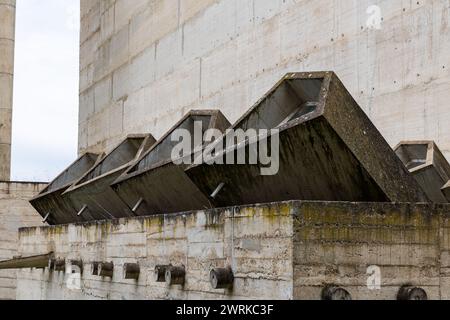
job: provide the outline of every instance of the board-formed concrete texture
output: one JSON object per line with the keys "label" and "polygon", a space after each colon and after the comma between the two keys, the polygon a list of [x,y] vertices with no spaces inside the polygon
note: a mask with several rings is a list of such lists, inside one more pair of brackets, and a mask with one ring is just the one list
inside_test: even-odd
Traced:
{"label": "board-formed concrete texture", "polygon": [[[289,202],[253,206],[125,219],[87,224],[20,229],[19,254],[26,257],[53,252],[55,256],[66,261],[66,273],[46,270],[26,269],[18,271],[17,299],[310,299],[317,300],[321,298],[322,290],[329,285],[339,286],[348,291],[354,300],[371,299],[395,300],[400,288],[407,284],[422,288],[430,299],[450,299],[450,278],[447,271],[450,266],[449,228],[450,205],[367,203]],[[185,268],[184,285],[171,285],[156,281],[155,267],[171,265]],[[231,268],[234,278],[231,289],[213,289],[210,283],[210,270],[219,268]],[[113,262],[112,278],[93,275],[92,268],[95,262]],[[72,260],[83,262],[83,271],[77,291],[69,267]],[[140,271],[138,280],[124,278],[124,264],[138,264]],[[381,281],[381,290],[371,290],[368,286],[370,276],[377,271]]]}
{"label": "board-formed concrete texture", "polygon": [[[37,194],[46,187],[46,184],[29,182],[0,182],[0,261],[10,259],[18,255],[18,229],[22,227],[43,226],[42,219],[29,203],[28,200]],[[17,274],[15,270],[0,270],[0,300],[12,300],[16,298],[16,286]]]}
{"label": "board-formed concrete texture", "polygon": [[448,160],[450,156],[450,114],[447,109],[450,98],[450,42],[450,27],[448,2],[440,0],[412,1],[335,1],[323,0],[307,1],[263,0],[107,0],[81,0],[81,31],[79,151],[104,152],[121,141],[127,134],[135,132],[148,132],[148,124],[154,124],[151,133],[158,138],[189,110],[219,108],[229,120],[233,123],[286,73],[296,71],[333,70],[393,148],[400,140],[435,140]]}
{"label": "board-formed concrete texture", "polygon": [[75,182],[79,179],[95,165],[100,159],[102,155],[87,153],[80,157],[57,177],[43,190],[37,195],[30,200],[31,204],[50,225],[69,223],[76,221],[77,211],[69,202],[62,198],[62,194]]}
{"label": "board-formed concrete texture", "polygon": [[448,182],[442,189],[443,194],[445,195],[448,202],[450,203],[450,179]]}
{"label": "board-formed concrete texture", "polygon": [[10,181],[11,151],[12,118],[13,90],[14,60],[15,34],[15,12],[16,0],[0,0],[0,181]]}
{"label": "board-formed concrete texture", "polygon": [[135,216],[129,207],[119,198],[115,192],[111,189],[110,185],[136,161],[140,158],[142,154],[155,144],[156,140],[150,135],[130,135],[121,143],[102,159],[67,190],[62,195],[64,200],[77,209],[77,216],[75,222],[110,219]]}
{"label": "board-formed concrete texture", "polygon": [[191,166],[186,172],[204,194],[211,195],[220,185],[224,186],[211,202],[218,207],[293,200],[349,201],[372,202],[429,202],[428,198],[376,128],[354,100],[334,73],[330,72],[317,72],[313,73],[291,73],[286,75],[233,126],[235,132],[239,129],[246,131],[253,129],[279,129],[279,135],[279,169],[274,175],[261,175],[261,164],[231,164],[226,162],[230,153],[237,160],[236,150],[244,148],[248,160],[251,146],[257,144],[250,142],[235,144],[233,149],[228,145],[226,135],[218,141],[226,152],[219,155],[222,164],[209,165],[205,163]]}
{"label": "board-formed concrete texture", "polygon": [[[222,133],[231,126],[227,119],[218,110],[195,110],[188,113],[176,124],[150,149],[111,186],[124,202],[138,215],[145,215],[178,212],[211,208],[211,204],[207,196],[201,192],[185,173],[187,165],[181,164],[175,164],[172,155],[175,146],[180,143],[179,137],[175,137],[174,133],[178,134],[182,130],[189,134],[190,151],[203,150],[206,145],[202,140],[206,131],[210,129],[217,129]],[[189,153],[187,157],[193,160],[195,154]],[[200,141],[194,139],[196,133]]]}
{"label": "board-formed concrete texture", "polygon": [[443,192],[443,187],[450,179],[450,165],[437,146],[433,141],[406,141],[400,143],[395,149],[396,153],[426,193],[430,200],[437,203],[448,203],[450,199],[447,199]]}

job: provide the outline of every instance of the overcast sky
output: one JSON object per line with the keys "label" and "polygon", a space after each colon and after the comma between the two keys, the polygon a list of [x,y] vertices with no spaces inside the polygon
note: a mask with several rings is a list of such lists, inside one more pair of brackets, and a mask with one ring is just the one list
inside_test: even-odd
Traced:
{"label": "overcast sky", "polygon": [[79,0],[17,0],[14,106],[13,129],[12,179],[22,181],[49,181],[76,159],[77,151],[78,93],[79,20]]}

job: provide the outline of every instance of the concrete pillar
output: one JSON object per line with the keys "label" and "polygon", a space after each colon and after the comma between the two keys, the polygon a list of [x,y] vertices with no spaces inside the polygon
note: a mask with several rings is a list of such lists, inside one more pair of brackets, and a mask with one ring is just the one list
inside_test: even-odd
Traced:
{"label": "concrete pillar", "polygon": [[0,0],[0,181],[10,181],[11,147],[12,110],[13,93],[14,54],[15,24],[15,14],[16,0]]}

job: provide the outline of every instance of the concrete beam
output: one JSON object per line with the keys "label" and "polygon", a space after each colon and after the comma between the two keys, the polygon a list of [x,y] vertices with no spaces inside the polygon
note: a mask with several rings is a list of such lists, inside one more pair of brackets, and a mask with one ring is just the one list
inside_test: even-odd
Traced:
{"label": "concrete beam", "polygon": [[22,257],[14,258],[10,260],[0,262],[0,270],[13,269],[36,268],[44,268],[48,267],[50,260],[54,257],[53,253],[49,253],[49,254],[33,256],[29,257]]}

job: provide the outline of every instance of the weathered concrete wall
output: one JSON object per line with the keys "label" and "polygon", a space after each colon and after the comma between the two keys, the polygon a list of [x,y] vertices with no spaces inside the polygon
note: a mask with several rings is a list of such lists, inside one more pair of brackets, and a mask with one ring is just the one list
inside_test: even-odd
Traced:
{"label": "weathered concrete wall", "polygon": [[[68,276],[59,273],[39,270],[23,270],[18,272],[18,299],[216,299],[225,298],[246,299],[250,298],[259,299],[288,299],[292,297],[292,253],[293,243],[291,205],[287,204],[237,209],[131,219],[114,222],[23,229],[20,233],[20,253],[24,256],[54,251],[56,257],[65,258],[67,263],[70,259],[81,259],[85,262],[81,290],[70,290],[65,286]],[[154,265],[165,265],[169,264],[186,266],[186,281],[184,287],[178,286],[167,287],[165,283],[156,283],[154,277]],[[211,289],[208,276],[212,267],[230,267],[235,270],[235,286],[232,291]],[[113,261],[115,268],[113,280],[92,275],[91,264],[96,261],[105,262]],[[122,265],[128,263],[140,263],[141,273],[139,280],[123,280]]]}
{"label": "weathered concrete wall", "polygon": [[[430,299],[450,299],[450,205],[433,206],[429,205],[300,202],[290,202],[267,205],[131,219],[112,222],[39,228],[28,228],[20,230],[20,253],[24,256],[54,252],[59,258],[83,260],[84,266],[80,290],[69,290],[66,285],[68,274],[38,270],[22,270],[18,272],[18,299],[254,299],[320,299],[322,288],[328,284],[336,284],[348,290],[354,299],[385,299],[394,300],[401,285],[410,284],[424,287]],[[156,283],[153,275],[154,265],[169,264],[186,266],[186,283],[184,287]],[[208,281],[210,268],[231,266],[236,277],[233,290],[212,290]],[[113,261],[115,266],[113,279],[91,276],[91,264],[96,261]],[[367,267],[377,265],[381,272],[381,290],[370,291],[367,287]],[[138,281],[123,279],[122,265],[128,263],[140,263],[141,275]]]}
{"label": "weathered concrete wall", "polygon": [[[5,260],[10,259],[18,254],[18,231],[20,227],[35,226],[42,226],[41,219],[39,215],[31,206],[28,202],[29,199],[37,194],[43,189],[45,185],[34,183],[0,182],[0,260]],[[5,271],[0,271],[0,299],[15,299],[16,295],[16,271],[7,270]]]}
{"label": "weathered concrete wall", "polygon": [[8,181],[10,178],[11,152],[11,139],[12,117],[13,89],[14,60],[15,32],[15,8],[16,0],[0,0],[0,181]]}
{"label": "weathered concrete wall", "polygon": [[[320,204],[304,203],[299,207],[294,224],[294,298],[299,299],[312,299],[320,297],[324,284],[331,284],[343,287],[357,300],[374,299],[395,300],[400,287],[407,284],[422,287],[427,293],[430,300],[450,299],[450,206],[446,205],[434,207],[425,205],[404,205],[378,204],[362,205],[343,203]],[[367,285],[369,277],[368,266],[378,266],[381,272],[381,290],[370,290]]]}
{"label": "weathered concrete wall", "polygon": [[[450,134],[448,104],[450,97],[450,66],[447,61],[450,54],[449,2],[444,0],[411,1],[370,0],[313,1],[266,0],[81,0],[81,34],[79,146],[80,152],[87,149],[99,151],[110,148],[128,133],[150,131],[158,138],[191,108],[218,108],[233,122],[287,72],[296,71],[334,70],[378,127],[393,146],[401,140],[431,139],[436,141],[446,156],[450,157]],[[372,5],[378,5],[381,10],[381,30],[371,29],[366,25],[377,13],[368,14],[367,9]]]}

